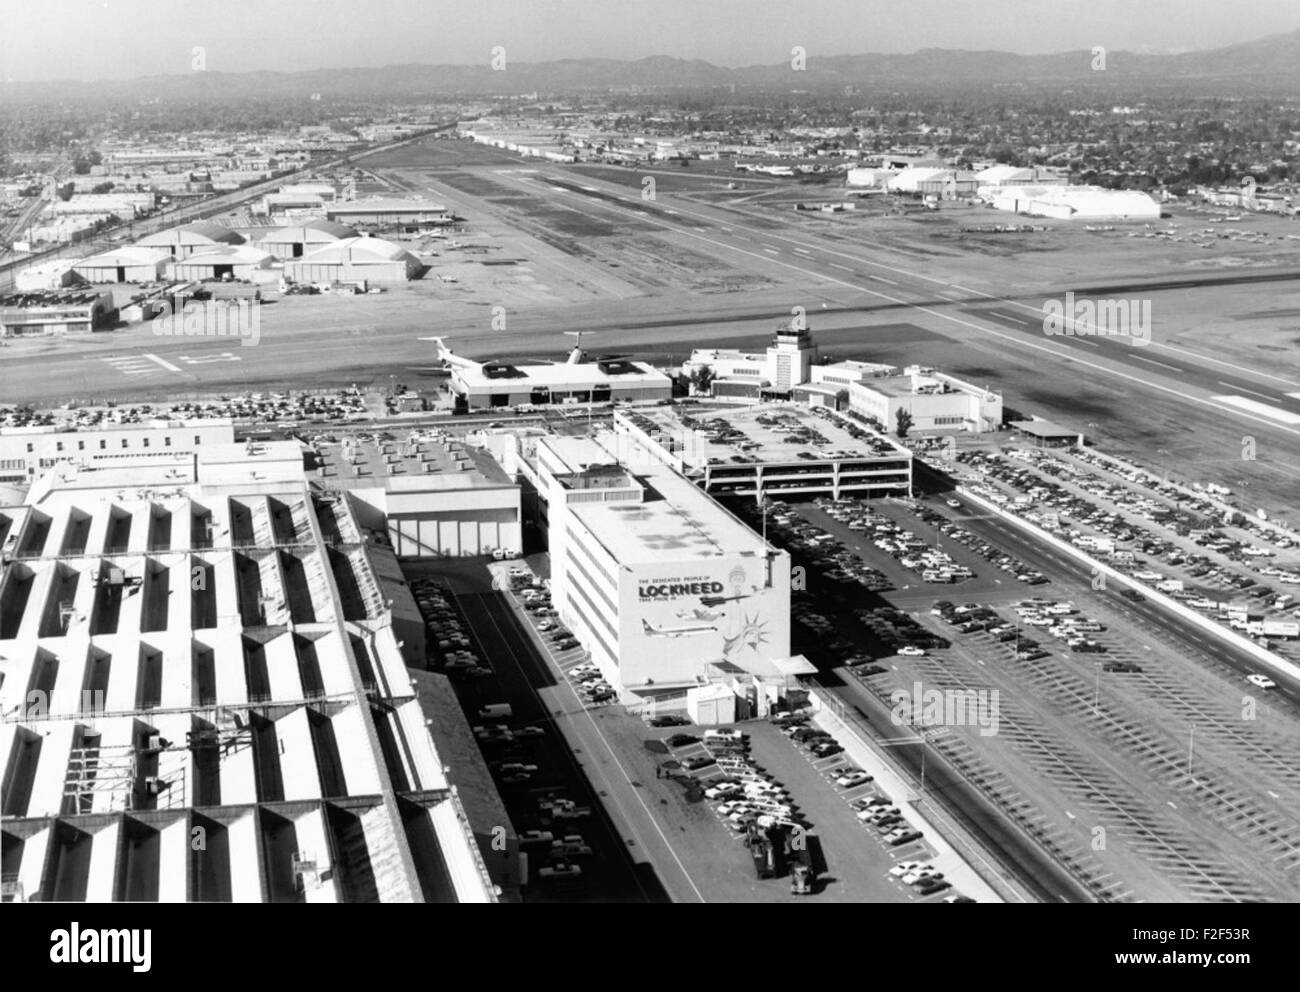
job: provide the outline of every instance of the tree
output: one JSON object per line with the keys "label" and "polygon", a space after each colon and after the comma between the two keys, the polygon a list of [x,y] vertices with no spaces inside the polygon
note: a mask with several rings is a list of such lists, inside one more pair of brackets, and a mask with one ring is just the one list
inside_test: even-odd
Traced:
{"label": "tree", "polygon": [[716,376],[715,372],[710,366],[702,365],[693,368],[689,375],[689,379],[696,394],[709,394]]}
{"label": "tree", "polygon": [[896,413],[896,433],[899,439],[905,439],[908,433],[913,424],[913,420],[912,416],[908,410],[900,407]]}

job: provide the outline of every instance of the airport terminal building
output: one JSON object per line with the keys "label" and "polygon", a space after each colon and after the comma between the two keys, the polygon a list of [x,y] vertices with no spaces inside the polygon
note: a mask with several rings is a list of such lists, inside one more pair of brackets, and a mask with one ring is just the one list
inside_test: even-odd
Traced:
{"label": "airport terminal building", "polygon": [[648,364],[619,358],[588,361],[580,348],[575,348],[566,363],[476,361],[455,354],[438,339],[431,339],[437,342],[439,359],[446,363],[450,374],[448,388],[459,408],[473,410],[534,405],[652,401],[669,400],[672,396],[672,379]]}
{"label": "airport terminal building", "polygon": [[0,714],[4,901],[489,902],[498,898],[406,667],[423,663],[424,623],[384,541],[361,524],[349,498],[308,487],[298,443],[202,445],[198,451],[103,464],[60,462],[36,480],[21,505],[0,506]]}

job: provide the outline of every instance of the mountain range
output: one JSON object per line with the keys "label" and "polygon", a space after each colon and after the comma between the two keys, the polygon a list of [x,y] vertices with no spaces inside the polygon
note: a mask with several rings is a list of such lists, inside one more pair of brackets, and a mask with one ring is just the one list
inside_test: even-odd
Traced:
{"label": "mountain range", "polygon": [[1096,52],[1089,50],[1037,55],[929,48],[906,54],[823,55],[808,51],[803,71],[793,71],[791,63],[725,68],[703,61],[657,56],[633,60],[585,58],[529,63],[508,61],[503,72],[490,68],[488,52],[480,65],[398,65],[285,72],[262,71],[235,73],[208,71],[119,81],[0,83],[0,99],[25,100],[306,98],[319,93],[322,99],[435,99],[439,97],[504,95],[536,92],[550,95],[614,90],[681,91],[715,90],[828,92],[887,86],[891,89],[997,87],[1025,84],[1048,88],[1127,84],[1200,88],[1264,86],[1271,90],[1300,90],[1300,30],[1218,48],[1173,54],[1106,51],[1103,69]]}

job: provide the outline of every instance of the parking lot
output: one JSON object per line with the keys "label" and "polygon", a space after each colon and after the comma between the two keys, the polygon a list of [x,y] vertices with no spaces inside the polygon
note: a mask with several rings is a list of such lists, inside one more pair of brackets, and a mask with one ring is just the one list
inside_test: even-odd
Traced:
{"label": "parking lot", "polygon": [[[930,749],[1101,899],[1180,898],[1250,899],[1288,890],[1260,866],[1297,861],[1293,821],[1261,797],[1255,776],[1269,778],[1269,796],[1294,796],[1294,775],[1278,758],[1296,747],[1294,727],[1285,721],[1242,722],[1239,706],[1245,679],[1182,632],[1151,624],[1141,606],[1090,584],[1086,570],[955,499],[940,497],[909,505],[902,501],[874,501],[870,509],[973,566],[977,577],[957,583],[917,582],[890,550],[865,539],[860,508],[807,503],[781,509],[786,518],[768,532],[780,545],[793,535],[797,561],[808,563],[807,590],[795,595],[795,645],[826,671],[845,678],[837,692],[888,719],[891,692],[936,687],[946,692],[1000,694],[997,734],[983,737],[974,727],[951,728]],[[824,581],[816,561],[819,543],[837,555],[836,541],[893,581],[894,590],[862,593],[839,581]],[[1194,733],[1195,779],[1187,779],[1188,737]],[[832,542],[813,542],[804,521],[832,535]],[[1208,851],[1200,838],[1218,833],[1222,846]],[[1096,828],[1106,830],[1106,849],[1093,850]],[[964,612],[958,624],[945,623],[942,610]],[[1036,573],[1051,581],[1028,582]]]}

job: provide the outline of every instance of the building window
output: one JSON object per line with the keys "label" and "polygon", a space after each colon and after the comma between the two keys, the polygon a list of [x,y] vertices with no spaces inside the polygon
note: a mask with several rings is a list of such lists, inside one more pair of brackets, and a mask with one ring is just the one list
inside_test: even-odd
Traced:
{"label": "building window", "polygon": [[106,450],[106,439],[100,439],[99,444],[100,450]]}
{"label": "building window", "polygon": [[125,449],[128,447],[128,438],[121,438],[121,447]]}
{"label": "building window", "polygon": [[164,447],[170,447],[172,443],[172,438],[168,435],[164,437]]}
{"label": "building window", "polygon": [[148,437],[144,437],[142,440],[143,447],[148,448],[150,445],[150,440]]}
{"label": "building window", "polygon": [[78,441],[78,451],[85,451],[85,441]]}
{"label": "building window", "polygon": [[194,435],[194,445],[197,446],[201,444],[201,439],[199,435]]}
{"label": "building window", "polygon": [[62,441],[56,443],[56,451],[61,452],[65,449]]}
{"label": "building window", "polygon": [[32,453],[34,449],[32,444],[30,442],[26,444],[26,449],[28,453]]}

